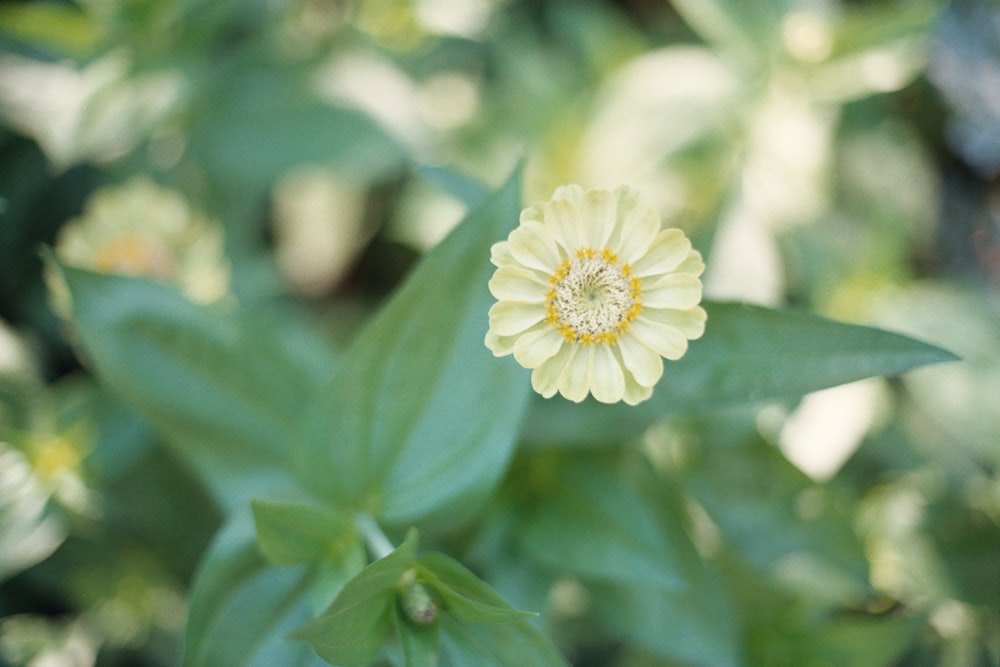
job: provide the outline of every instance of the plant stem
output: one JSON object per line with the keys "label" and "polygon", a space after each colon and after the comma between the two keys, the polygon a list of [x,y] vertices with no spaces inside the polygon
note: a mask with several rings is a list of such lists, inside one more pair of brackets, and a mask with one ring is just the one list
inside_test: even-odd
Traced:
{"label": "plant stem", "polygon": [[379,559],[388,555],[394,550],[394,547],[374,518],[370,514],[362,513],[355,516],[355,524],[361,532],[370,553],[375,560]]}

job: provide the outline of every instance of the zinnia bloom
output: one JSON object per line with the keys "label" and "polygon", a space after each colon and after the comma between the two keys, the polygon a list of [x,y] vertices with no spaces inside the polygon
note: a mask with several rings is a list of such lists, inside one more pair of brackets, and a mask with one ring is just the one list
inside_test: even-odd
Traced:
{"label": "zinnia bloom", "polygon": [[[200,303],[213,303],[228,294],[229,267],[225,258],[223,231],[219,223],[193,210],[180,192],[160,186],[145,178],[137,177],[124,184],[100,189],[87,201],[83,215],[67,222],[59,234],[54,249],[56,256],[66,264],[93,271],[151,278],[177,286],[191,299]],[[50,300],[57,313],[68,320],[72,314],[71,296],[60,273],[48,266],[45,276],[50,292]]]}
{"label": "zinnia bloom", "polygon": [[702,336],[707,313],[699,306],[702,291],[699,277],[705,268],[700,256],[680,229],[662,229],[658,215],[630,188],[585,191],[575,184],[558,188],[550,201],[534,204],[521,212],[520,226],[491,248],[491,262],[498,267],[488,285],[498,302],[489,311],[490,322],[485,344],[497,356],[513,354],[518,363],[532,370],[532,387],[547,399],[557,392],[577,403],[591,393],[600,402],[611,403],[621,401],[634,405],[648,398],[664,372],[662,358],[677,360],[686,352],[689,340]]}

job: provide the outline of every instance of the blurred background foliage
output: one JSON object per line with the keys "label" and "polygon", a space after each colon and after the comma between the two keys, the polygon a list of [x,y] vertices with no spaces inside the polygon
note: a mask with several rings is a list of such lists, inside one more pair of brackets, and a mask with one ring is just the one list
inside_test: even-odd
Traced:
{"label": "blurred background foliage", "polygon": [[[707,257],[706,295],[800,309],[907,333],[956,351],[964,361],[817,392],[800,401],[662,419],[614,457],[599,442],[581,451],[531,436],[531,426],[481,535],[452,537],[456,551],[516,606],[545,610],[548,632],[576,665],[949,665],[1000,665],[1000,95],[1000,7],[992,0],[355,0],[83,0],[4,3],[0,8],[0,662],[10,666],[173,665],[180,659],[186,596],[199,560],[226,512],[157,429],[95,381],[46,295],[41,247],[77,244],[75,261],[95,269],[160,274],[196,299],[209,274],[211,299],[236,299],[264,322],[293,317],[342,344],[416,261],[525,156],[524,200],[544,199],[559,184],[634,185],[652,199],[667,224],[683,227]],[[605,493],[613,517],[641,500],[658,509],[641,521],[683,523],[697,550],[673,555],[694,587],[669,598],[561,576],[551,538]],[[190,236],[178,245],[107,245],[153,218]],[[636,495],[612,496],[594,470],[619,469]],[[524,499],[556,469],[565,482],[530,506]],[[212,246],[224,237],[224,252],[183,253]]]}

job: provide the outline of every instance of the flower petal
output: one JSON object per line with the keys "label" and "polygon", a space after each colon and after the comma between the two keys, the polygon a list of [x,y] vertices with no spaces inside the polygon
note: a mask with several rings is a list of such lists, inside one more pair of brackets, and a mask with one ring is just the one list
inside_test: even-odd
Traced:
{"label": "flower petal", "polygon": [[590,389],[590,380],[593,363],[592,359],[594,347],[585,347],[578,345],[569,346],[574,352],[559,380],[559,392],[566,398],[575,402],[581,402],[587,395]]}
{"label": "flower petal", "polygon": [[635,262],[650,250],[654,240],[660,229],[660,220],[656,213],[649,207],[639,205],[631,210],[621,223],[621,241],[619,245],[618,253],[622,261],[629,263]]}
{"label": "flower petal", "polygon": [[579,207],[585,194],[585,190],[580,186],[576,184],[569,184],[558,187],[554,192],[551,199],[552,201],[563,200],[570,202],[575,206]]}
{"label": "flower petal", "polygon": [[498,267],[519,265],[510,248],[509,241],[501,241],[491,245],[491,262]]}
{"label": "flower petal", "polygon": [[635,382],[642,386],[651,387],[657,383],[663,374],[663,364],[661,356],[655,351],[643,344],[633,336],[626,334],[618,340],[618,345],[625,368],[633,375]]}
{"label": "flower petal", "polygon": [[646,308],[642,312],[643,318],[676,328],[688,339],[696,339],[702,336],[704,332],[707,314],[702,307],[696,307],[684,310],[670,309]]}
{"label": "flower petal", "polygon": [[576,206],[567,200],[553,200],[545,206],[545,223],[551,231],[565,251],[567,256],[571,256],[574,252],[585,244],[581,239],[582,223],[580,213]]}
{"label": "flower petal", "polygon": [[641,314],[631,325],[627,335],[633,335],[639,342],[655,351],[660,355],[670,360],[676,360],[682,357],[686,351],[688,346],[687,340],[678,329],[671,326],[665,325],[646,318]]}
{"label": "flower petal", "polygon": [[691,249],[691,243],[680,229],[673,228],[659,231],[647,253],[633,263],[632,268],[634,274],[641,277],[656,274],[663,274],[671,272],[686,258]]}
{"label": "flower petal", "polygon": [[518,262],[524,266],[541,271],[547,274],[552,272],[559,264],[558,256],[554,241],[543,224],[528,220],[509,234],[508,241],[511,252]]}
{"label": "flower petal", "polygon": [[513,353],[513,347],[515,343],[520,337],[519,335],[509,336],[499,336],[493,329],[489,329],[486,334],[484,342],[487,348],[497,357],[506,356]]}
{"label": "flower petal", "polygon": [[691,250],[689,255],[673,270],[678,273],[687,273],[695,276],[699,276],[705,271],[705,265],[700,254],[696,250]]}
{"label": "flower petal", "polygon": [[521,223],[531,220],[531,221],[542,222],[544,219],[544,212],[547,202],[537,202],[532,204],[527,208],[521,211],[519,219]]}
{"label": "flower petal", "polygon": [[673,273],[656,279],[652,281],[643,281],[641,300],[644,307],[653,308],[662,308],[685,309],[692,308],[700,302],[702,294],[702,286],[700,280],[694,276],[684,273]]}
{"label": "flower petal", "polygon": [[606,345],[598,345],[593,348],[592,355],[593,359],[590,382],[590,391],[598,401],[605,403],[614,403],[621,400],[625,392],[625,379],[622,366],[614,354],[610,346]]}
{"label": "flower petal", "polygon": [[490,329],[500,336],[510,336],[520,333],[543,320],[545,316],[543,305],[506,301],[501,301],[490,307],[489,316]]}
{"label": "flower petal", "polygon": [[558,353],[566,341],[556,328],[552,326],[546,326],[537,330],[523,334],[514,345],[514,357],[523,367],[531,369],[536,368]]}
{"label": "flower petal", "polygon": [[624,402],[630,405],[636,405],[641,402],[647,400],[652,394],[653,390],[653,386],[641,386],[631,375],[626,373],[626,385],[623,397]]}
{"label": "flower petal", "polygon": [[497,269],[488,284],[491,293],[499,300],[513,301],[529,303],[543,303],[548,289],[548,283],[540,278],[540,274],[532,270],[516,266],[505,266]]}
{"label": "flower petal", "polygon": [[583,227],[581,238],[586,240],[589,247],[598,250],[606,247],[609,239],[614,230],[616,219],[616,202],[614,196],[611,192],[600,190],[593,190],[585,194],[579,208]]}
{"label": "flower petal", "polygon": [[558,390],[560,381],[577,348],[573,345],[563,345],[556,354],[534,369],[531,376],[532,388],[546,399],[552,397]]}

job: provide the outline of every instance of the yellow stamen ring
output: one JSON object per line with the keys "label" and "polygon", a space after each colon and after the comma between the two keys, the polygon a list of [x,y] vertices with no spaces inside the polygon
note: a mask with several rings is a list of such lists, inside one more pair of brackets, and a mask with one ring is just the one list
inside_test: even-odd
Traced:
{"label": "yellow stamen ring", "polygon": [[550,288],[546,294],[545,307],[546,322],[555,327],[566,341],[583,345],[613,344],[630,329],[631,324],[642,311],[641,294],[641,280],[632,274],[631,267],[608,248],[596,249],[585,247],[576,251],[573,258],[564,259],[549,277]]}

